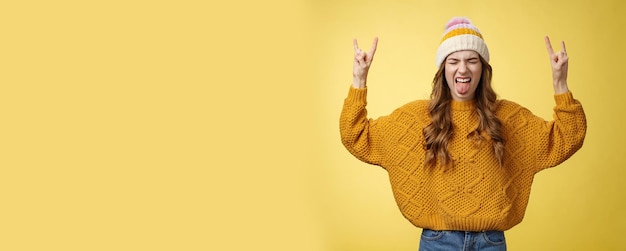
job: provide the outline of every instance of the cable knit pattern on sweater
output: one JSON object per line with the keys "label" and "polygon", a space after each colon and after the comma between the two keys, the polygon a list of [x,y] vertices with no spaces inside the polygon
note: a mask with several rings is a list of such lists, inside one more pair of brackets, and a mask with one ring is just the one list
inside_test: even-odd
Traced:
{"label": "cable knit pattern on sweater", "polygon": [[403,215],[415,226],[428,229],[470,231],[507,230],[521,222],[527,207],[534,175],[541,170],[558,165],[570,157],[582,146],[586,132],[586,118],[581,104],[569,93],[555,95],[554,121],[546,121],[519,105],[510,101],[498,100],[496,115],[502,122],[505,142],[504,166],[500,166],[496,158],[488,135],[481,132],[482,140],[471,133],[478,129],[478,121],[473,111],[475,107],[473,102],[452,102],[454,133],[449,149],[453,162],[453,167],[425,166],[425,153],[423,128],[431,123],[427,107],[428,101],[420,100],[409,103],[378,119],[367,118],[366,101],[367,89],[358,89],[351,87],[340,117],[340,131],[343,144],[354,156],[365,162],[383,167],[387,170],[395,199]]}

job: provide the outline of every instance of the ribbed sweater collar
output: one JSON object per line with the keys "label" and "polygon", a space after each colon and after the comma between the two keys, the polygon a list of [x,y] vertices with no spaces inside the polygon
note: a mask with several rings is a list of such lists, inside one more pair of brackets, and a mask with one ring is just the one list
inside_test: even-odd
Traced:
{"label": "ribbed sweater collar", "polygon": [[456,101],[452,100],[451,103],[451,109],[455,111],[463,111],[474,110],[475,108],[475,102],[474,100],[468,101]]}

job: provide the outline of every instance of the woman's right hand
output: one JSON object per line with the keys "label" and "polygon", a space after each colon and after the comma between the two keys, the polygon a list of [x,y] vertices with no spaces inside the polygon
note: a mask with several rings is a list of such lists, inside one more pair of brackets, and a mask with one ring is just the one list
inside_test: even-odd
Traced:
{"label": "woman's right hand", "polygon": [[366,86],[367,75],[375,53],[377,46],[378,41],[378,37],[375,37],[370,50],[369,53],[362,51],[359,47],[356,39],[353,40],[354,50],[353,80],[353,88],[365,88]]}

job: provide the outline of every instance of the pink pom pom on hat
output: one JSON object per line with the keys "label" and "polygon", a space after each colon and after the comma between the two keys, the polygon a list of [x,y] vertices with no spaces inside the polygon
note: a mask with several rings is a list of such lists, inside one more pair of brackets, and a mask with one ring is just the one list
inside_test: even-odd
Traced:
{"label": "pink pom pom on hat", "polygon": [[454,52],[464,50],[472,50],[477,52],[485,61],[489,62],[489,51],[478,28],[473,25],[470,20],[465,17],[453,17],[446,25],[446,29],[442,37],[441,42],[436,55],[436,66],[439,67],[448,55]]}

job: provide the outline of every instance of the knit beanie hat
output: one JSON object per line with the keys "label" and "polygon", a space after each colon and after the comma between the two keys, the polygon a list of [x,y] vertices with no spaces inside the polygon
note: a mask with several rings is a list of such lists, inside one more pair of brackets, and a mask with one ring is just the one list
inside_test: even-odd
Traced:
{"label": "knit beanie hat", "polygon": [[438,49],[436,57],[436,65],[438,68],[448,55],[454,52],[464,50],[471,50],[475,51],[489,63],[489,52],[487,47],[479,30],[472,24],[470,20],[465,17],[454,17],[447,23],[445,31],[442,37],[441,43]]}

